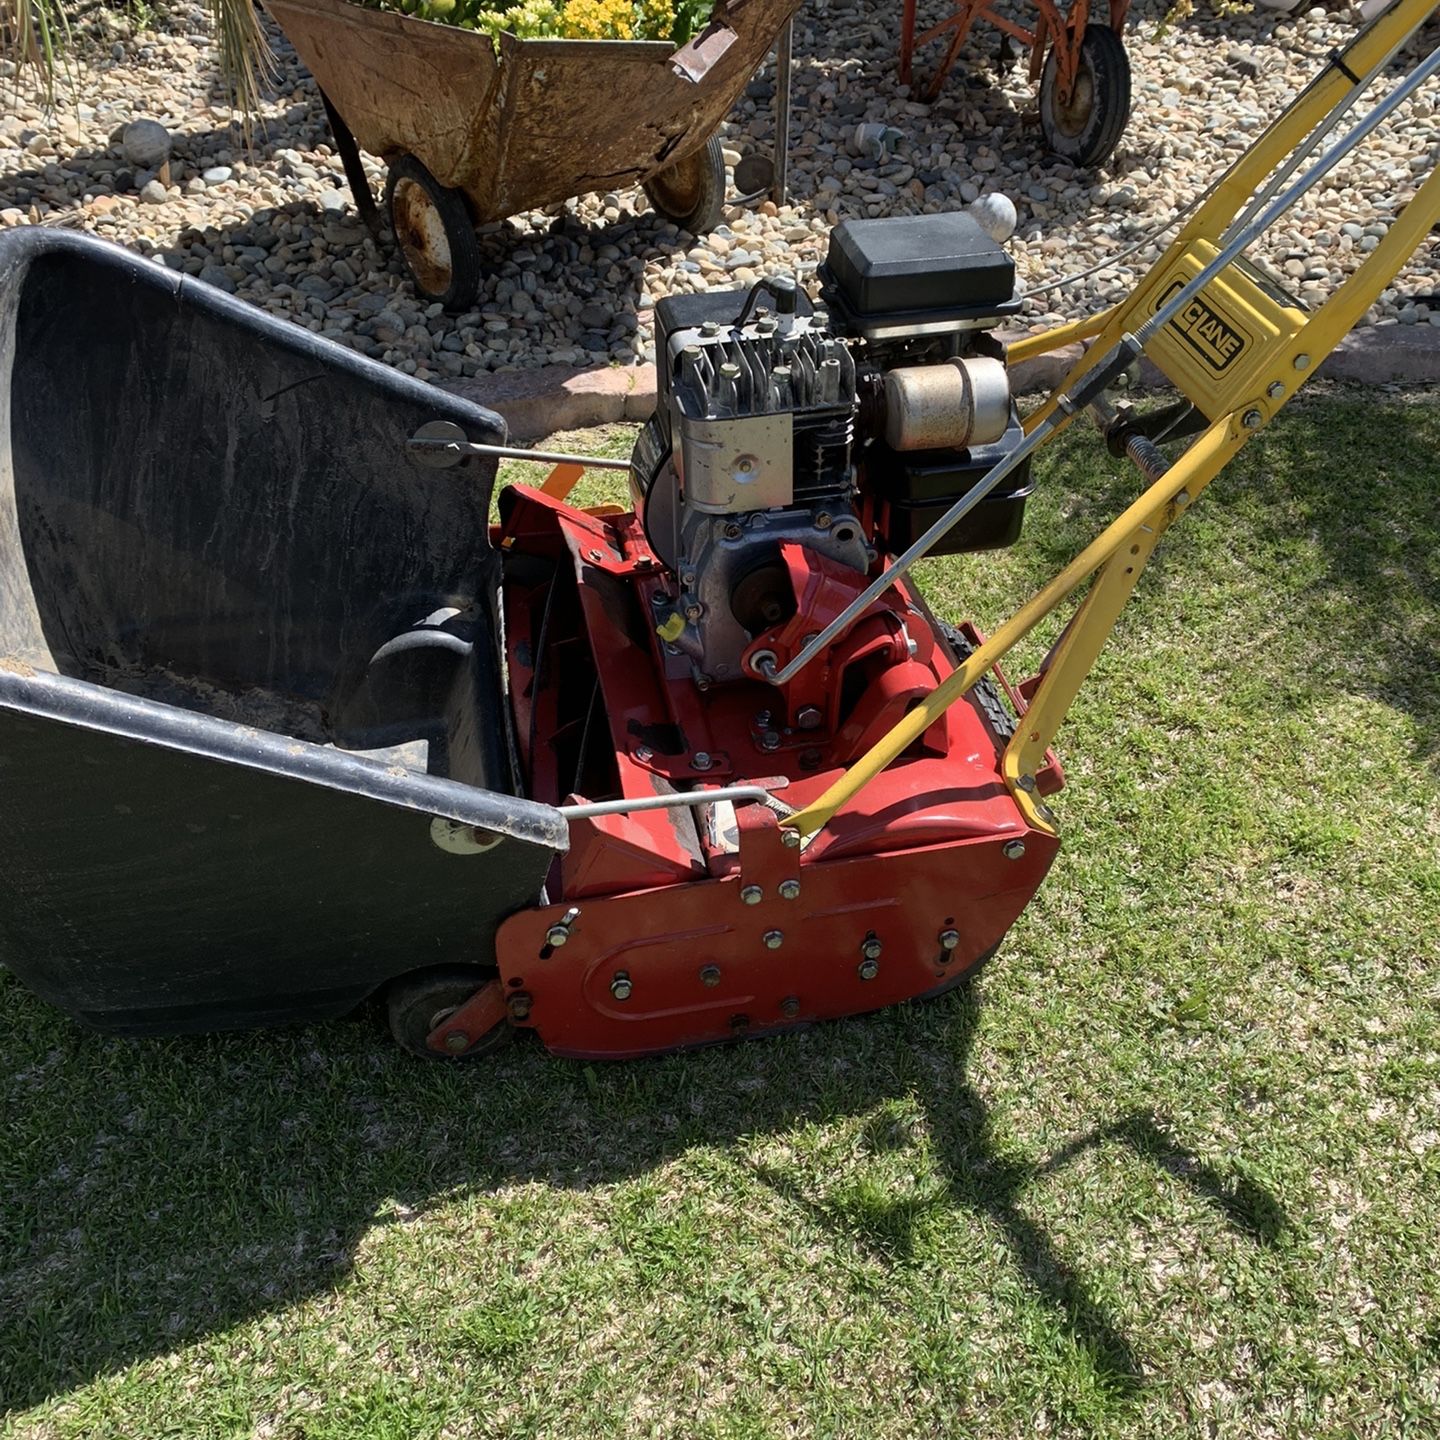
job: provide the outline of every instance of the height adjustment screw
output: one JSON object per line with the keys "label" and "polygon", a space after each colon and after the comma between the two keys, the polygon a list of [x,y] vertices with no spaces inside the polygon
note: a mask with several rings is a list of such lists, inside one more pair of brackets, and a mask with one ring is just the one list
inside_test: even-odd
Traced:
{"label": "height adjustment screw", "polygon": [[619,971],[614,975],[610,988],[612,996],[615,1000],[622,1002],[629,999],[633,991],[632,982],[627,972]]}

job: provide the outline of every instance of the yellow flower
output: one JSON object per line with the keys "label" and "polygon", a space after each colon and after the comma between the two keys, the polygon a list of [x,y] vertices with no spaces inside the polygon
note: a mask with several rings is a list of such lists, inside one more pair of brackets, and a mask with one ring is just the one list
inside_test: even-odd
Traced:
{"label": "yellow flower", "polygon": [[574,38],[605,39],[628,39],[634,36],[634,15],[631,0],[568,0],[561,15],[561,30],[564,35]]}
{"label": "yellow flower", "polygon": [[637,34],[642,38],[654,40],[670,40],[675,27],[675,12],[670,0],[639,0]]}

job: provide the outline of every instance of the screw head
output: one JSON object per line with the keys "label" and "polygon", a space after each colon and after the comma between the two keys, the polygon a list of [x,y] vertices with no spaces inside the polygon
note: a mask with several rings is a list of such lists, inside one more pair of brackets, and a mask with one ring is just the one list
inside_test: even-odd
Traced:
{"label": "screw head", "polygon": [[616,973],[611,982],[610,991],[614,999],[622,1002],[629,999],[633,991],[633,986],[627,972],[621,971]]}
{"label": "screw head", "polygon": [[703,967],[699,973],[703,985],[712,988],[719,985],[721,978],[721,968],[712,964]]}
{"label": "screw head", "polygon": [[882,952],[882,942],[876,937],[872,936],[866,938],[860,947],[862,956],[867,960],[878,960]]}
{"label": "screw head", "polygon": [[1030,774],[1022,774],[1017,779],[1017,783],[1018,788],[1028,793],[1033,792],[1036,788],[1036,781],[1034,775]]}
{"label": "screw head", "polygon": [[1308,354],[1302,353],[1296,355],[1293,362],[1294,370],[1301,371],[1308,369],[1311,363],[1311,358]]}
{"label": "screw head", "polygon": [[691,602],[685,608],[685,614],[687,619],[693,622],[699,620],[703,614],[703,606],[697,602]]}
{"label": "screw head", "polygon": [[770,729],[760,736],[759,743],[761,749],[768,752],[779,748],[781,741],[780,734]]}
{"label": "screw head", "polygon": [[945,929],[938,937],[941,948],[947,952],[955,950],[959,945],[961,936],[955,929]]}
{"label": "screw head", "polygon": [[1277,381],[1271,383],[1267,388],[1267,395],[1272,399],[1280,397],[1284,392],[1285,387],[1282,382]]}
{"label": "screw head", "polygon": [[816,529],[823,530],[829,529],[833,523],[833,518],[828,511],[821,510],[815,514],[813,522]]}
{"label": "screw head", "polygon": [[531,1013],[532,998],[528,993],[521,992],[510,995],[507,1005],[511,1017],[516,1020],[526,1020]]}
{"label": "screw head", "polygon": [[1024,840],[1014,839],[1005,843],[1001,850],[1006,859],[1017,860],[1023,857],[1026,852]]}
{"label": "screw head", "polygon": [[796,717],[796,723],[799,728],[809,730],[819,728],[823,720],[823,715],[819,708],[814,706],[802,707]]}
{"label": "screw head", "polygon": [[878,961],[874,959],[866,959],[861,961],[857,968],[858,975],[864,981],[873,980],[878,973]]}
{"label": "screw head", "polygon": [[548,928],[546,935],[546,941],[552,947],[559,947],[565,945],[569,938],[569,927],[558,923]]}
{"label": "screw head", "polygon": [[723,526],[722,533],[724,539],[733,541],[741,538],[742,532],[741,526],[737,523],[733,522],[728,522]]}
{"label": "screw head", "polygon": [[709,753],[704,751],[693,754],[691,763],[693,769],[699,771],[707,771],[713,767],[713,760]]}
{"label": "screw head", "polygon": [[765,947],[772,950],[780,948],[784,940],[783,932],[777,929],[764,932],[763,941]]}
{"label": "screw head", "polygon": [[782,828],[781,833],[781,843],[787,848],[800,848],[802,839],[798,830],[791,828]]}
{"label": "screw head", "polygon": [[1247,410],[1242,419],[1242,423],[1246,429],[1258,429],[1264,421],[1260,411],[1256,409]]}
{"label": "screw head", "polygon": [[447,1032],[443,1038],[443,1042],[447,1051],[458,1054],[469,1048],[470,1043],[470,1037],[464,1030],[456,1029]]}
{"label": "screw head", "polygon": [[758,885],[751,884],[741,887],[740,896],[743,903],[747,905],[759,904],[763,898],[763,889]]}
{"label": "screw head", "polygon": [[800,1007],[800,1003],[797,996],[788,996],[783,999],[780,1006],[781,1013],[787,1017],[793,1017],[798,1014]]}
{"label": "screw head", "polygon": [[788,879],[781,882],[778,888],[778,892],[782,899],[793,900],[798,898],[801,892],[800,882],[795,879]]}

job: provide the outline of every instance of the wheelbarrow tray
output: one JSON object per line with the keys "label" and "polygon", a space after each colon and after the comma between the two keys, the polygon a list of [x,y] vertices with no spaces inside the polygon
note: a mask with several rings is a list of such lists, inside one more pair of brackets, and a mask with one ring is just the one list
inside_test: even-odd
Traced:
{"label": "wheelbarrow tray", "polygon": [[[475,459],[443,472],[417,465],[405,444],[421,423],[449,419],[477,442],[503,441],[499,417],[350,353],[198,283],[90,238],[29,228],[0,235],[0,961],[28,985],[75,1017],[113,1031],[204,1030],[342,1013],[392,976],[432,964],[490,962],[497,924],[538,898],[547,869],[568,842],[559,813],[517,796],[494,627],[499,561],[486,536],[495,462]],[[377,661],[376,652],[436,612],[469,617],[471,641]],[[435,843],[438,830],[499,842],[456,853]]]}
{"label": "wheelbarrow tray", "polygon": [[707,29],[679,51],[665,42],[523,39],[503,33],[498,57],[489,38],[476,32],[334,0],[263,0],[360,146],[387,161],[412,153],[443,186],[463,190],[481,224],[592,191],[639,184],[706,145],[801,0],[745,0],[718,7]]}

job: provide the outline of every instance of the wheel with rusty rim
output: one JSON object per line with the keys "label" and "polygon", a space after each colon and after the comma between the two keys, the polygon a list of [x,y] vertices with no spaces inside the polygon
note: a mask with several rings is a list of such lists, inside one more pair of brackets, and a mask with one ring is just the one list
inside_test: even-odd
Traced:
{"label": "wheel with rusty rim", "polygon": [[427,299],[440,302],[447,310],[464,310],[474,305],[482,274],[479,243],[465,199],[459,190],[442,186],[418,159],[407,153],[389,166],[386,190],[386,207],[401,255],[418,292]]}
{"label": "wheel with rusty rim", "polygon": [[722,218],[725,194],[725,161],[718,136],[711,136],[705,146],[657,173],[644,183],[643,190],[657,213],[693,234],[703,234],[714,228]]}
{"label": "wheel with rusty rim", "polygon": [[428,1059],[473,1059],[493,1052],[509,1042],[515,1032],[505,1020],[494,1026],[473,1044],[458,1053],[444,1054],[429,1047],[428,1038],[433,1030],[471,998],[480,987],[497,976],[495,968],[475,966],[447,966],[413,972],[392,981],[386,992],[385,999],[389,1028],[397,1044],[410,1053]]}
{"label": "wheel with rusty rim", "polygon": [[1060,104],[1058,46],[1052,46],[1044,68],[1039,91],[1040,122],[1047,145],[1056,155],[1080,167],[1099,166],[1113,152],[1128,122],[1131,106],[1131,69],[1121,37],[1107,25],[1089,25],[1081,41],[1073,90],[1068,104]]}

